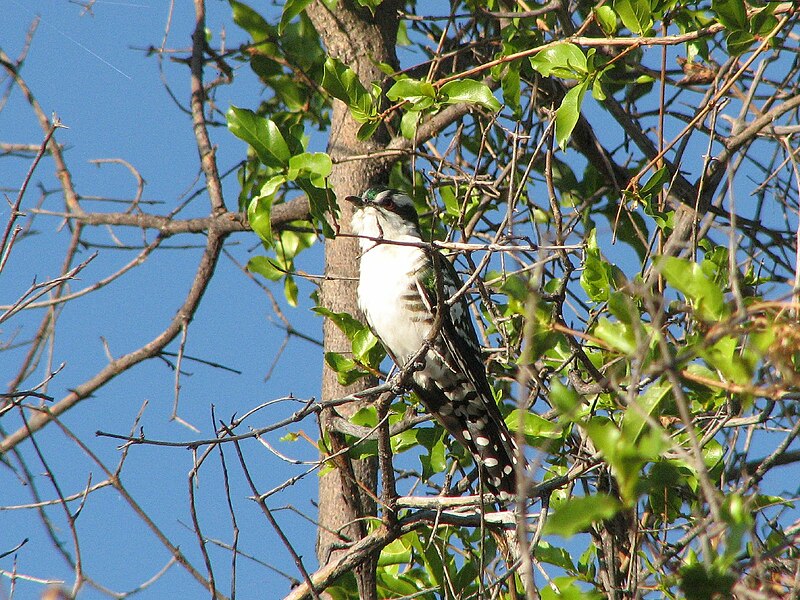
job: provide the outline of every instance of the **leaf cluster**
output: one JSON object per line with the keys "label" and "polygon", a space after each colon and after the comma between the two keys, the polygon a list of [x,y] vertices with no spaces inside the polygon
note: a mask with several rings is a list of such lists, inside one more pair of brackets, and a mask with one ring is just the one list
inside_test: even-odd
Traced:
{"label": "leaf cluster", "polygon": [[[532,480],[547,490],[528,499],[551,511],[533,542],[533,556],[552,578],[540,588],[543,597],[603,597],[626,586],[645,587],[665,597],[723,597],[764,580],[763,559],[782,572],[797,559],[780,514],[788,499],[762,487],[763,475],[776,464],[766,457],[796,440],[792,403],[797,394],[800,344],[792,329],[798,312],[791,282],[796,278],[797,183],[790,142],[765,126],[746,139],[737,137],[768,111],[791,136],[797,116],[798,68],[786,43],[795,21],[784,4],[726,1],[618,0],[600,5],[579,1],[574,15],[555,10],[505,12],[506,5],[465,3],[441,19],[407,19],[402,23],[406,41],[427,58],[397,69],[377,64],[383,79],[362,82],[351,67],[331,55],[315,63],[314,107],[344,102],[365,141],[385,126],[392,148],[408,152],[392,172],[392,183],[409,191],[423,211],[426,233],[454,251],[455,264],[466,278],[475,275],[470,297],[498,402],[511,430],[527,443]],[[230,130],[250,144],[256,163],[248,204],[251,224],[271,248],[277,235],[264,224],[277,197],[290,184],[310,194],[314,226],[328,236],[336,204],[324,181],[334,166],[307,150],[302,137],[267,102],[255,112],[229,112]],[[437,529],[435,543],[425,544],[429,531],[409,532],[383,550],[379,574],[383,594],[449,597],[447,590],[481,590],[487,573],[474,566],[498,559],[497,550],[468,528]],[[441,427],[435,424],[397,432],[391,443],[399,474],[438,491],[473,465],[462,449],[449,445]],[[314,310],[338,324],[351,342],[351,354],[328,352],[325,360],[343,385],[381,371],[383,356],[376,338],[352,316],[318,307]],[[414,406],[413,397],[397,399],[389,410],[389,426],[400,425]],[[302,18],[302,3],[287,3],[280,25],[285,33]],[[355,426],[378,427],[377,412],[367,409],[352,419]],[[758,199],[756,207],[734,202],[743,186]],[[377,443],[351,449],[353,457],[377,453]],[[270,277],[272,261],[257,260],[252,267]],[[740,67],[743,60],[759,62],[758,74]],[[454,116],[431,134],[427,128],[449,114]],[[352,594],[351,582],[340,582],[338,594]],[[512,578],[502,585],[516,589],[523,581]],[[753,435],[765,441],[755,449]]]}

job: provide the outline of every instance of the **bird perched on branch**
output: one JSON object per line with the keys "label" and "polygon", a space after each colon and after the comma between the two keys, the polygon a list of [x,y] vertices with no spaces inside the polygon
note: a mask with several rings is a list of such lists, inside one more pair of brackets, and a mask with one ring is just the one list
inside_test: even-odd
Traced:
{"label": "bird perched on branch", "polygon": [[459,277],[451,263],[439,252],[421,239],[418,216],[412,201],[405,193],[383,187],[372,187],[360,196],[345,197],[356,208],[351,223],[361,248],[358,302],[370,326],[397,365],[403,367],[413,358],[423,365],[412,373],[412,387],[429,412],[473,455],[483,474],[486,487],[499,497],[516,492],[514,466],[521,456],[494,400],[480,352],[480,347]]}

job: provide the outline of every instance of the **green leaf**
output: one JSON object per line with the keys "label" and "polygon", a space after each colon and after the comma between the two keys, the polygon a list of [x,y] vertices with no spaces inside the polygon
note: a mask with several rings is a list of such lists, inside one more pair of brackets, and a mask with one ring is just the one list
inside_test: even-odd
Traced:
{"label": "green leaf", "polygon": [[606,417],[595,415],[585,423],[584,428],[588,436],[609,464],[619,485],[619,493],[629,507],[636,502],[637,495],[636,491],[640,478],[643,465],[647,462],[660,458],[664,448],[659,432],[649,430],[637,440],[626,438],[616,424]]}
{"label": "green leaf", "polygon": [[423,468],[423,478],[427,479],[436,474],[445,472],[448,466],[446,458],[447,454],[444,439],[444,431],[441,427],[420,429],[417,438],[421,446],[428,450],[424,452],[418,457]]}
{"label": "green leaf", "polygon": [[357,137],[359,141],[363,141],[368,140],[372,137],[377,129],[380,125],[381,121],[377,120],[365,122],[359,129],[357,133]]}
{"label": "green leaf", "polygon": [[570,89],[564,97],[560,106],[556,111],[555,120],[555,130],[557,143],[562,150],[564,150],[574,128],[578,121],[584,96],[589,84],[587,80]]}
{"label": "green leaf", "polygon": [[397,102],[403,100],[411,104],[413,110],[419,111],[431,107],[434,103],[436,96],[436,90],[430,82],[405,78],[396,81],[390,89],[386,93],[387,98],[393,102]]}
{"label": "green leaf", "polygon": [[770,3],[763,9],[753,14],[749,22],[750,31],[755,35],[762,37],[769,35],[775,28],[778,24],[778,20],[772,13],[776,7],[776,3]]}
{"label": "green leaf", "polygon": [[603,81],[600,76],[592,78],[592,95],[595,100],[602,102],[606,100],[606,95],[602,88]]}
{"label": "green leaf", "polygon": [[728,309],[725,303],[723,293],[719,286],[706,276],[699,264],[677,257],[659,257],[656,261],[656,265],[671,286],[683,293],[687,300],[692,304],[700,318],[707,321],[718,321],[728,315]]}
{"label": "green leaf", "polygon": [[254,150],[260,161],[267,166],[280,167],[286,166],[291,156],[288,146],[282,134],[275,123],[269,119],[257,115],[251,110],[236,107],[232,105],[227,112],[227,121],[229,130],[235,135],[250,145]]}
{"label": "green leaf", "polygon": [[658,227],[665,232],[671,232],[674,226],[674,211],[670,210],[662,211],[658,209],[658,204],[652,196],[641,196],[637,198],[642,201],[645,214],[651,217]]}
{"label": "green leaf", "polygon": [[727,29],[732,31],[748,29],[748,21],[746,8],[744,0],[712,0],[711,6],[713,11],[717,14],[718,19]]}
{"label": "green leaf", "polygon": [[283,10],[278,28],[278,34],[282,35],[286,26],[310,4],[313,0],[286,0]]}
{"label": "green leaf", "polygon": [[438,587],[442,586],[445,576],[445,565],[444,558],[433,544],[429,544],[422,535],[417,534],[410,538],[410,543],[415,549],[418,557],[426,573],[429,577],[429,581],[431,585]]}
{"label": "green leaf", "polygon": [[546,77],[551,76],[567,79],[574,79],[583,80],[588,73],[586,57],[580,47],[571,43],[565,42],[557,44],[534,55],[530,60],[532,67]]}
{"label": "green leaf", "polygon": [[389,543],[382,548],[378,561],[378,566],[383,567],[390,565],[402,565],[410,563],[412,559],[412,553],[411,548],[402,537]]}
{"label": "green leaf", "polygon": [[642,35],[652,27],[653,23],[651,6],[649,0],[614,0],[613,7],[625,26],[633,33],[637,35]]}
{"label": "green leaf", "polygon": [[248,221],[253,231],[264,241],[267,246],[273,246],[275,241],[273,237],[271,225],[271,210],[274,196],[277,191],[286,181],[285,175],[276,175],[263,184],[259,194],[248,203],[247,210]]}
{"label": "green leaf", "polygon": [[728,380],[740,385],[746,385],[751,382],[756,365],[757,359],[751,351],[741,351],[739,340],[731,336],[724,336],[712,345],[698,350],[698,354],[723,375]]}
{"label": "green leaf", "polygon": [[615,423],[608,418],[600,415],[596,415],[591,417],[588,421],[584,423],[587,434],[597,448],[609,462],[615,460],[624,442],[622,438],[621,432]]}
{"label": "green leaf", "polygon": [[375,405],[372,406],[366,406],[361,408],[353,415],[348,419],[354,424],[366,427],[377,427],[377,411]]}
{"label": "green leaf", "polygon": [[607,35],[615,35],[617,28],[617,18],[616,14],[610,6],[604,5],[594,9],[595,18],[602,31]]}
{"label": "green leaf", "polygon": [[592,496],[574,497],[568,499],[549,516],[544,527],[544,534],[549,535],[553,534],[568,537],[584,530],[596,522],[609,519],[617,513],[621,507],[620,502],[611,496],[600,494],[596,494]]}
{"label": "green leaf", "polygon": [[715,598],[733,598],[732,589],[737,578],[731,573],[721,572],[713,565],[706,566],[704,563],[697,562],[693,564],[684,566],[680,570],[679,586],[683,593],[686,600],[711,600]]}
{"label": "green leaf", "polygon": [[440,89],[440,93],[447,98],[443,101],[446,104],[464,103],[476,104],[495,112],[500,110],[501,106],[488,86],[482,82],[466,79],[462,80],[451,81],[443,85]]}
{"label": "green leaf", "polygon": [[352,349],[355,359],[362,363],[367,362],[368,364],[367,356],[372,349],[378,344],[378,339],[369,328],[364,327],[353,336],[352,341]]}
{"label": "green leaf", "polygon": [[402,115],[400,127],[401,132],[406,139],[414,139],[421,116],[421,112],[414,110],[408,110]]}
{"label": "green leaf", "polygon": [[289,431],[286,435],[280,437],[279,440],[282,442],[294,442],[300,439],[300,435],[298,433]]}
{"label": "green leaf", "polygon": [[584,590],[577,582],[577,578],[573,577],[556,577],[551,580],[551,585],[543,586],[540,592],[542,600],[600,600],[604,597],[597,592]]}
{"label": "green leaf", "polygon": [[392,436],[392,449],[394,453],[401,453],[413,448],[419,447],[423,448],[429,452],[435,442],[435,438],[437,430],[435,428],[426,427],[422,428],[414,428],[406,430],[396,435]]}
{"label": "green leaf", "polygon": [[609,299],[609,295],[615,287],[615,267],[606,261],[602,256],[596,241],[596,230],[592,229],[587,240],[585,264],[580,279],[580,284],[591,300],[598,302],[605,302]]}
{"label": "green leaf", "polygon": [[291,275],[287,274],[284,280],[284,295],[289,305],[296,308],[298,304],[298,287],[295,280]]}
{"label": "green leaf", "polygon": [[726,568],[732,566],[736,558],[742,551],[746,533],[751,529],[753,519],[750,506],[739,493],[731,493],[725,497],[721,512],[722,520],[729,526],[725,540],[725,549],[724,554],[721,558]]}
{"label": "green leaf", "polygon": [[574,418],[581,407],[581,400],[576,391],[572,388],[566,386],[557,379],[554,379],[551,384],[550,399],[560,415],[568,417],[570,419]]}
{"label": "green leaf", "polygon": [[272,37],[273,28],[262,16],[247,5],[236,0],[229,0],[232,10],[233,19],[236,24],[247,32],[255,43]]}
{"label": "green leaf", "polygon": [[260,195],[249,202],[247,210],[248,221],[253,231],[265,242],[270,246],[274,243],[271,226],[271,215],[272,195]]}
{"label": "green leaf", "polygon": [[641,439],[644,431],[651,426],[647,423],[646,416],[657,420],[659,409],[670,394],[671,386],[667,383],[662,381],[651,386],[634,400],[635,406],[630,406],[625,410],[622,421],[621,428],[623,438],[629,442],[636,443]]}
{"label": "green leaf", "polygon": [[300,232],[285,230],[280,232],[278,241],[275,245],[276,252],[281,259],[285,262],[289,262],[303,250],[309,248],[317,238],[313,232]]}
{"label": "green leaf", "polygon": [[729,53],[733,56],[738,56],[748,51],[756,39],[749,31],[731,31],[726,37],[726,43]]}
{"label": "green leaf", "polygon": [[704,445],[701,451],[706,468],[711,472],[719,467],[723,466],[723,459],[727,450],[716,440],[712,439]]}
{"label": "green leaf", "polygon": [[520,72],[518,64],[511,64],[506,71],[501,80],[501,84],[503,99],[506,105],[513,111],[515,118],[519,118],[521,115],[520,97],[521,99],[521,83]]}
{"label": "green leaf", "polygon": [[309,180],[301,179],[297,179],[297,184],[305,193],[309,202],[310,212],[314,220],[320,225],[323,235],[328,238],[335,237],[335,233],[326,218],[329,213],[336,214],[338,211],[338,207],[335,202],[335,198],[332,190],[327,187],[322,189],[311,184]]}
{"label": "green leaf", "polygon": [[637,348],[636,337],[632,327],[624,323],[618,322],[612,322],[605,318],[600,318],[593,332],[595,336],[605,342],[612,348],[620,352],[629,356],[633,356],[636,352]]}
{"label": "green leaf", "polygon": [[354,71],[337,59],[330,57],[325,62],[323,70],[322,86],[329,94],[345,103],[350,108],[354,118],[359,122],[364,122],[374,115],[374,109],[371,96],[363,85]]}
{"label": "green leaf", "polygon": [[294,156],[289,159],[288,179],[293,180],[301,177],[307,177],[313,186],[323,189],[326,187],[326,180],[332,170],[332,162],[328,154],[319,152],[312,153],[305,152]]}
{"label": "green leaf", "polygon": [[263,256],[255,256],[250,259],[247,264],[248,271],[259,274],[272,281],[277,281],[285,275],[285,271],[281,269],[269,257]]}
{"label": "green leaf", "polygon": [[362,377],[369,375],[366,371],[360,370],[354,361],[336,352],[325,352],[325,358],[326,364],[337,373],[337,380],[340,385],[346,386],[350,385]]}
{"label": "green leaf", "polygon": [[544,440],[559,439],[563,434],[563,430],[560,425],[547,420],[538,415],[526,410],[515,409],[504,419],[507,425],[512,432],[516,432],[519,428],[520,416],[522,416],[523,433],[531,444],[541,443]]}
{"label": "green leaf", "polygon": [[498,273],[498,276],[504,280],[499,289],[509,297],[521,305],[529,299],[531,291],[529,280],[522,276],[510,274],[502,274]]}
{"label": "green leaf", "polygon": [[569,572],[574,572],[575,568],[570,555],[565,549],[552,545],[546,541],[541,541],[536,545],[535,554],[537,560],[553,565],[557,566]]}
{"label": "green leaf", "polygon": [[628,325],[632,325],[635,323],[640,323],[639,314],[635,303],[629,296],[622,292],[616,291],[612,291],[608,297],[608,308],[610,313],[620,321]]}
{"label": "green leaf", "polygon": [[356,0],[357,4],[363,7],[367,7],[374,16],[375,10],[382,4],[383,0]]}
{"label": "green leaf", "polygon": [[322,85],[325,90],[334,97],[349,105],[351,102],[351,93],[354,86],[360,86],[366,95],[367,91],[362,85],[354,71],[337,59],[330,57],[325,61],[323,74]]}
{"label": "green leaf", "polygon": [[320,306],[316,306],[311,309],[316,313],[332,320],[352,343],[357,333],[366,328],[360,322],[348,313],[344,312],[335,312],[325,307]]}
{"label": "green leaf", "polygon": [[660,192],[662,187],[670,181],[670,174],[667,167],[662,167],[655,172],[641,188],[640,193],[642,196]]}

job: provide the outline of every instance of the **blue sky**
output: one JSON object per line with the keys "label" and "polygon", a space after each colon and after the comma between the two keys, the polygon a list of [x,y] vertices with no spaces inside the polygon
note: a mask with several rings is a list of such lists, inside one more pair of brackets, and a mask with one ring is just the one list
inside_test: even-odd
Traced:
{"label": "blue sky", "polygon": [[[42,18],[21,73],[47,114],[55,113],[68,128],[56,132],[80,195],[133,198],[136,182],[123,165],[91,165],[94,159],[120,158],[134,165],[146,182],[144,200],[159,202],[144,209],[164,214],[199,187],[197,153],[189,117],[171,102],[159,77],[156,59],[141,49],[162,44],[169,3],[150,0],[94,3],[90,14],[71,1],[9,1],[4,4],[4,24],[0,47],[16,59],[35,14]],[[95,430],[127,433],[144,401],[149,403],[141,423],[149,438],[188,440],[212,435],[210,408],[214,404],[219,420],[289,394],[305,399],[319,394],[321,351],[305,341],[290,340],[270,381],[263,380],[285,339],[282,330],[267,321],[272,312],[266,295],[225,257],[189,330],[186,353],[242,371],[241,375],[187,361],[183,367],[192,374],[182,378],[180,416],[201,430],[200,435],[169,419],[172,410],[174,374],[166,364],[154,359],[121,376],[67,415],[64,422],[113,468],[120,456],[115,440],[94,437]],[[60,315],[52,359],[65,365],[46,390],[58,400],[107,362],[106,349],[117,357],[156,337],[174,315],[192,278],[201,250],[162,250],[117,282],[68,305]],[[170,557],[112,490],[92,493],[77,523],[87,574],[116,591],[129,590],[161,570]],[[123,472],[123,481],[165,532],[201,567],[189,514],[186,483],[193,456],[184,449],[132,448]],[[0,304],[11,304],[34,278],[42,282],[58,273],[69,236],[57,217],[37,217],[34,234],[18,242],[0,281]],[[71,569],[54,552],[37,517],[30,511],[0,511],[0,554],[29,538],[16,555],[16,569],[21,574],[72,581]],[[297,576],[293,562],[247,493],[238,468],[233,468],[242,550]],[[37,438],[65,493],[81,491],[91,472],[95,484],[103,478],[102,472],[52,426]],[[231,529],[222,489],[218,457],[201,469],[200,516],[206,535],[231,542]],[[0,142],[39,143],[44,134],[16,87],[0,115]],[[254,477],[265,490],[306,468],[288,466],[254,442],[248,446]],[[245,598],[269,588],[279,595],[288,590],[288,581],[264,567],[243,559],[239,566],[238,593]],[[224,88],[217,98],[221,111],[231,104],[255,108],[262,90],[246,65],[238,67],[235,85]],[[73,285],[73,291],[108,275],[133,258],[135,251],[99,247],[97,257]],[[166,576],[138,598],[201,597],[205,594],[179,567],[172,567]],[[229,45],[242,43],[247,38],[232,24],[228,2],[207,1],[208,27],[217,43],[223,34]],[[277,518],[294,536],[299,551],[314,568],[314,533],[306,521],[289,511],[278,511]],[[194,21],[191,3],[177,2],[166,47],[188,49]],[[221,170],[227,171],[244,156],[245,145],[220,127],[210,130]],[[269,503],[274,509],[290,504],[313,517],[316,474]],[[0,188],[13,199],[30,165],[29,158],[0,158]],[[310,286],[301,283],[301,309],[284,307],[295,328],[319,338],[320,320],[308,311]],[[31,495],[7,468],[0,466],[0,506],[31,502]],[[30,338],[44,313],[37,309],[4,323],[0,340]],[[190,97],[187,67],[166,60],[163,73],[176,96],[185,105]],[[280,432],[267,438],[290,456],[308,459],[315,455],[308,442],[280,443]],[[243,264],[257,243],[255,236],[241,235],[231,240],[230,252]],[[297,409],[294,403],[277,405],[251,419],[252,426],[263,426]],[[24,349],[0,352],[4,387],[15,373]],[[57,189],[52,160],[44,159],[32,179],[51,191]],[[228,551],[212,550],[220,581],[227,582]],[[14,598],[37,598],[42,586],[18,581]],[[183,218],[208,214],[207,197],[201,195],[182,214]],[[106,247],[116,243],[105,228],[87,231],[87,238]],[[321,270],[320,251],[314,248],[300,262],[311,273]],[[238,188],[235,176],[224,182],[227,205],[235,210]],[[69,534],[59,510],[50,510],[60,538],[69,544]],[[140,231],[114,231],[123,244],[141,243]],[[63,201],[57,192],[46,198],[43,208],[62,211]],[[203,239],[174,237],[166,246],[203,245]],[[39,190],[33,185],[23,201],[23,210],[38,202]],[[43,360],[28,381],[31,386],[43,379],[48,367]],[[43,471],[27,444],[24,451],[35,474]],[[0,576],[0,599],[9,595],[9,578]],[[44,478],[37,478],[44,497],[55,495]],[[81,599],[106,597],[85,586]],[[12,570],[12,556],[0,560],[0,569]],[[7,417],[1,425],[11,431],[20,425]],[[87,209],[124,210],[88,202]],[[2,203],[0,220],[6,221],[9,209]],[[95,249],[80,253],[86,259]]]}
{"label": "blue sky", "polygon": [[[91,15],[69,0],[6,0],[0,47],[14,59],[22,49],[29,25],[37,14],[42,17],[22,74],[47,114],[56,113],[67,127],[56,133],[80,195],[132,198],[136,182],[121,164],[93,165],[91,160],[118,158],[132,163],[145,179],[146,210],[165,214],[200,187],[196,146],[188,116],[171,101],[161,82],[155,57],[147,57],[144,48],[161,45],[170,4],[155,0],[94,2]],[[113,468],[120,457],[116,441],[93,436],[96,430],[127,434],[144,401],[148,402],[141,425],[149,439],[188,440],[212,436],[211,405],[221,420],[290,394],[301,399],[319,396],[321,351],[315,344],[291,339],[269,381],[264,379],[285,340],[282,330],[269,320],[272,310],[266,295],[225,256],[189,331],[186,353],[242,371],[240,375],[189,361],[184,364],[179,415],[200,430],[199,434],[171,420],[174,374],[166,364],[154,359],[121,376],[67,415],[64,422]],[[107,363],[106,351],[118,357],[158,335],[174,315],[192,279],[203,239],[174,237],[166,246],[195,245],[195,249],[163,249],[112,285],[68,304],[60,315],[53,347],[53,365],[65,364],[46,390],[57,400]],[[86,573],[117,592],[131,589],[159,571],[170,558],[114,491],[92,493],[78,521]],[[123,482],[162,529],[201,568],[187,502],[187,477],[193,456],[184,449],[133,447],[123,470]],[[0,304],[9,305],[36,279],[41,282],[57,274],[70,235],[58,218],[39,216],[34,223],[35,234],[19,241],[0,279]],[[34,577],[60,578],[71,584],[72,571],[52,548],[38,519],[31,511],[0,511],[0,554],[29,538],[16,555],[16,571]],[[233,453],[227,455],[241,536],[239,549],[299,578],[286,550],[248,495]],[[104,476],[73,443],[51,426],[37,437],[65,493],[75,493]],[[229,543],[231,532],[218,459],[214,454],[203,467],[197,495],[204,534]],[[18,89],[14,89],[0,115],[0,142],[39,143],[44,135]],[[287,580],[267,567],[242,558],[236,587],[241,598],[281,596],[289,589]],[[260,490],[267,490],[307,467],[289,466],[255,442],[244,446]],[[255,108],[263,91],[247,65],[237,64],[235,85],[222,87],[215,101],[222,112],[231,104]],[[81,259],[99,253],[72,287],[78,289],[110,274],[134,257],[135,251],[102,247],[82,250]],[[203,590],[175,565],[156,583],[138,598],[205,597]],[[275,513],[309,567],[314,568],[314,528],[289,508]],[[247,39],[231,22],[228,2],[207,0],[208,26],[215,40],[235,46]],[[290,506],[312,517],[317,475],[313,474],[269,502],[273,509]],[[301,281],[300,309],[286,308],[278,286],[273,291],[294,326],[312,337],[320,337],[320,319],[309,312],[311,286]],[[195,19],[189,2],[176,2],[166,47],[187,50]],[[210,130],[221,171],[227,171],[243,157],[245,147],[222,126]],[[0,189],[13,199],[30,165],[30,158],[0,157]],[[44,313],[31,310],[0,326],[0,343],[30,338]],[[0,507],[26,503],[32,498],[10,470],[0,464]],[[87,239],[104,246],[141,243],[141,232],[95,228],[86,232]],[[187,66],[164,60],[164,77],[183,105],[189,100]],[[268,425],[298,409],[297,402],[279,402],[251,417],[253,427]],[[281,442],[281,431],[266,438],[292,458],[312,460],[316,453],[306,441]],[[258,245],[255,235],[245,234],[229,239],[231,254],[243,264]],[[0,351],[0,373],[4,384],[14,375],[25,348]],[[229,551],[211,549],[220,589],[227,591]],[[52,161],[44,159],[32,179],[48,190],[57,190]],[[315,274],[323,270],[319,245],[302,256],[299,267]],[[207,198],[201,194],[180,216],[207,215]],[[19,581],[15,598],[37,598],[42,586]],[[239,185],[234,176],[224,182],[227,207],[235,208]],[[69,548],[69,535],[57,507],[48,513]],[[64,205],[58,192],[47,196],[43,208],[58,211]],[[31,386],[45,377],[49,367],[43,359],[28,381]],[[23,210],[38,203],[40,190],[33,185],[23,201]],[[23,447],[33,473],[43,473],[29,445]],[[303,429],[313,440],[318,436],[311,419],[289,430]],[[36,475],[42,495],[55,496],[44,476]],[[777,492],[797,483],[789,477],[771,482]],[[623,257],[632,251],[620,244],[603,250]],[[0,575],[0,600],[9,595],[9,579]],[[81,599],[107,598],[85,585]],[[0,569],[9,571],[15,566],[11,556],[0,559]],[[8,431],[20,425],[8,415],[0,423]],[[0,223],[6,223],[8,207],[0,202]],[[87,209],[113,209],[85,200]],[[736,189],[740,198],[747,199],[751,187]],[[686,161],[685,170],[696,171],[701,163]],[[323,137],[311,141],[315,148],[325,147]],[[590,99],[585,110],[598,110]]]}

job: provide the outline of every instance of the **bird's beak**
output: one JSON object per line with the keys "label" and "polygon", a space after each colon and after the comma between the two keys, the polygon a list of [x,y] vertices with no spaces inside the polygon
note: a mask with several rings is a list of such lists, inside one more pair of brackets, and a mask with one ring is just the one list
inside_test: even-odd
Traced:
{"label": "bird's beak", "polygon": [[361,197],[352,195],[351,196],[347,196],[346,195],[345,200],[353,204],[356,208],[360,208],[364,206],[365,202],[364,201]]}

